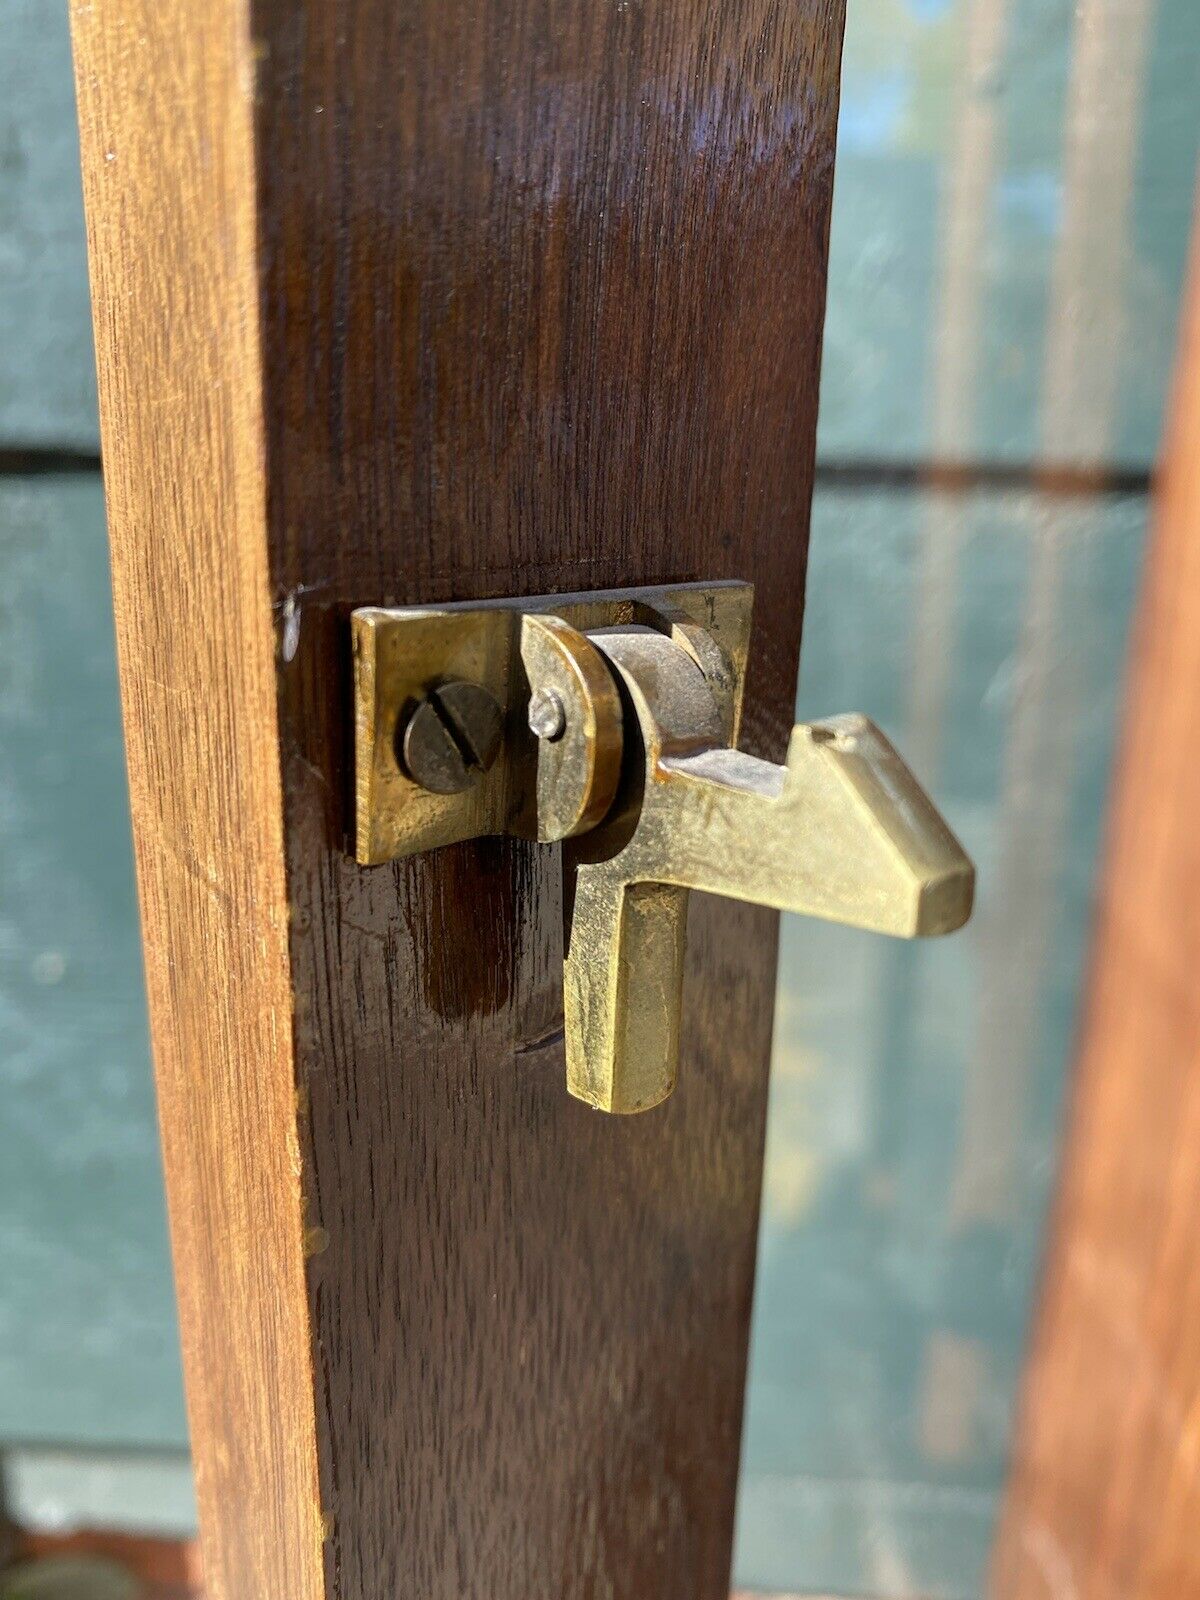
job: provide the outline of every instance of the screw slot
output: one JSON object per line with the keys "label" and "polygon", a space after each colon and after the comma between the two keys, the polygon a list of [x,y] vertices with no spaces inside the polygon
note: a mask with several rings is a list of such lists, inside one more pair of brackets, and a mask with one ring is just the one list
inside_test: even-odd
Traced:
{"label": "screw slot", "polygon": [[453,680],[430,690],[398,731],[397,754],[403,768],[413,781],[428,791],[441,794],[459,794],[474,785],[495,762],[503,738],[503,715],[495,698],[484,687],[462,680]]}

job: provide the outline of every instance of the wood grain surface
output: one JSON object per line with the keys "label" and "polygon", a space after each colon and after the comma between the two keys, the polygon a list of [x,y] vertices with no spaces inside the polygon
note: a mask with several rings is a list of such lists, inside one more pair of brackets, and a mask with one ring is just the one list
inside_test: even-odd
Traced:
{"label": "wood grain surface", "polygon": [[264,453],[252,79],[234,5],[175,6],[151,0],[79,0],[72,10],[118,649],[150,1014],[189,1414],[209,1586],[218,1600],[324,1600],[323,1519],[317,1469],[314,1361],[304,1258],[305,1216],[298,1131],[293,987],[267,515],[270,486]]}
{"label": "wood grain surface", "polygon": [[842,20],[840,0],[595,5],[583,0],[333,0],[301,6],[281,0],[76,0],[75,30],[124,692],[170,1198],[209,1586],[218,1597],[707,1600],[726,1595],[757,1216],[775,959],[775,917],[698,897],[693,908],[681,1088],[667,1105],[638,1119],[608,1119],[567,1098],[562,1080],[560,880],[556,851],[490,840],[393,867],[358,869],[348,851],[348,613],[352,607],[707,578],[749,578],[759,589],[743,743],[782,760],[792,709],[810,492]]}
{"label": "wood grain surface", "polygon": [[1011,1475],[989,1592],[999,1599],[1184,1600],[1200,1595],[1200,988],[1200,837],[1195,822],[1200,787],[1200,259],[1196,259],[1135,646],[1097,934],[1056,1219],[1021,1405]]}

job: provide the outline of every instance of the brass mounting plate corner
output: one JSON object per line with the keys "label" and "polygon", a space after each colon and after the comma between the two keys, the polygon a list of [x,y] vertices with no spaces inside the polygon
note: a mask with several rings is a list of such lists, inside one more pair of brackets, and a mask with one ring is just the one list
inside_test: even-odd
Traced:
{"label": "brass mounting plate corner", "polygon": [[[536,837],[530,818],[539,744],[525,722],[530,686],[521,652],[524,617],[557,617],[580,633],[603,628],[644,626],[667,635],[691,654],[706,676],[731,743],[737,740],[751,625],[752,585],[734,581],[516,598],[421,607],[358,609],[351,615],[355,709],[356,859],[363,865],[378,864],[475,837],[512,832]],[[406,773],[397,742],[411,711],[437,687],[457,680],[482,686],[500,707],[503,729],[498,758],[460,793],[435,793],[417,783]]]}

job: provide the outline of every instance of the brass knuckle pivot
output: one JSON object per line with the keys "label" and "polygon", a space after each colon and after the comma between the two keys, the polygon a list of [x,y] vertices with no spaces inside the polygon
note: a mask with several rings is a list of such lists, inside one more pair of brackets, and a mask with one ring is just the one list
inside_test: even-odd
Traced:
{"label": "brass knuckle pivot", "polygon": [[[688,891],[696,889],[904,937],[950,933],[970,916],[974,879],[972,863],[893,747],[867,718],[849,715],[795,728],[783,768],[735,749],[749,630],[750,589],[729,583],[422,610],[355,612],[357,855],[368,864],[491,832],[566,844],[569,931],[564,977],[567,1089],[603,1111],[647,1110],[671,1094],[678,1066]],[[422,756],[441,791],[420,782]],[[488,761],[474,756],[485,729]],[[502,729],[498,752],[489,731]]]}

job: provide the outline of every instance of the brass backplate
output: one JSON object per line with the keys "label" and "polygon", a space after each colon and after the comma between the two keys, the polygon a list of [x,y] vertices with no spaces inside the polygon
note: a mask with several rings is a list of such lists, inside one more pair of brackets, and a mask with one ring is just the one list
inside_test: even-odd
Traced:
{"label": "brass backplate", "polygon": [[[691,653],[706,675],[731,742],[737,738],[751,625],[752,586],[737,581],[516,598],[428,607],[358,609],[352,615],[355,708],[356,858],[363,865],[377,864],[476,837],[525,830],[536,775],[537,741],[525,723],[530,688],[521,657],[522,617],[553,614],[583,633],[600,628],[646,626],[670,636]],[[479,684],[493,694],[504,715],[504,735],[498,760],[467,790],[453,794],[432,793],[407,776],[397,751],[397,735],[415,706],[438,686],[457,679]]]}

